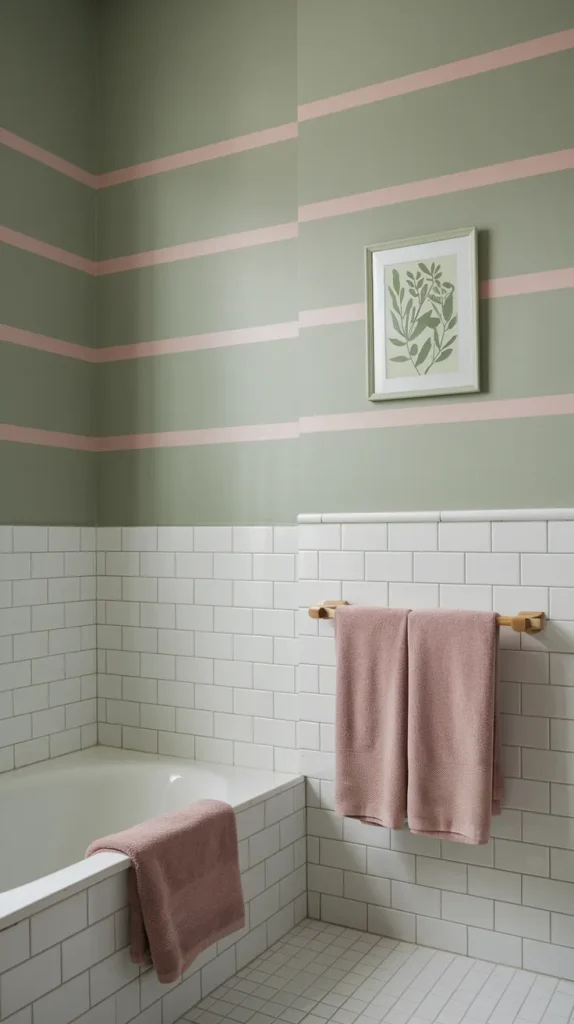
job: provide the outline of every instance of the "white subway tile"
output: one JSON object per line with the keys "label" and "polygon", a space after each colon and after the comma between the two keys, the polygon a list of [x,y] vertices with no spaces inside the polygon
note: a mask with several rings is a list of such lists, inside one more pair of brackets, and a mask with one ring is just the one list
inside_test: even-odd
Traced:
{"label": "white subway tile", "polygon": [[231,527],[223,526],[200,526],[195,528],[194,542],[196,551],[200,552],[228,552],[232,550],[232,531]]}
{"label": "white subway tile", "polygon": [[48,550],[48,532],[47,527],[39,526],[15,526],[13,530],[13,550],[16,552],[44,552]]}
{"label": "white subway tile", "polygon": [[[26,579],[30,578],[31,572],[31,560],[29,554],[12,554],[0,554],[0,580],[13,580]],[[49,573],[42,574],[38,573],[37,575],[49,576]]]}
{"label": "white subway tile", "polygon": [[122,527],[122,549],[125,551],[153,551],[157,550],[157,527]]}
{"label": "white subway tile", "polygon": [[318,578],[318,551],[299,551],[297,558],[297,574],[299,579],[314,579]]}
{"label": "white subway tile", "polygon": [[494,928],[494,905],[492,900],[458,893],[445,891],[442,895],[442,917],[447,920],[481,928]]}
{"label": "white subway tile", "polygon": [[251,688],[253,681],[253,668],[251,663],[247,662],[240,662],[232,660],[214,661],[214,682],[217,687],[230,687]]}
{"label": "white subway tile", "polygon": [[522,583],[527,585],[557,587],[570,587],[574,578],[574,554],[524,554],[521,561]]}
{"label": "white subway tile", "polygon": [[196,709],[186,709],[176,708],[176,731],[185,733],[191,735],[198,735],[212,737],[214,736],[213,712]]}
{"label": "white subway tile", "polygon": [[[233,584],[233,604],[240,607],[259,608],[271,608],[273,605],[273,583],[265,581],[235,581]],[[213,602],[218,604],[221,602]],[[230,603],[226,601],[225,604]]]}
{"label": "white subway tile", "polygon": [[[141,622],[132,624],[139,624],[145,628],[157,628],[167,630],[171,630],[175,628],[175,623],[176,613],[175,606],[171,604],[153,603],[142,603],[140,612]],[[161,652],[161,633],[158,637],[158,642]]]}
{"label": "white subway tile", "polygon": [[524,521],[516,522],[492,522],[492,545],[493,551],[508,552],[547,552],[547,524],[543,521],[528,522]]}
{"label": "white subway tile", "polygon": [[199,761],[207,761],[225,764],[233,764],[233,742],[229,741],[198,736],[195,740],[195,758]]}
{"label": "white subway tile", "polygon": [[295,556],[287,554],[255,554],[253,557],[253,579],[258,580],[281,581],[295,581]]}
{"label": "white subway tile", "polygon": [[294,613],[289,610],[281,610],[255,609],[253,613],[253,633],[261,635],[293,637],[295,633]]}
{"label": "white subway tile", "polygon": [[344,550],[367,551],[383,551],[387,549],[388,531],[387,524],[344,524],[342,527],[342,547]]}
{"label": "white subway tile", "polygon": [[233,634],[202,632],[195,633],[195,650],[197,657],[202,658],[233,659]]}
{"label": "white subway tile", "polygon": [[207,579],[213,577],[213,566],[214,558],[213,554],[207,552],[193,553],[195,554],[177,552],[176,557],[176,573],[177,577],[183,577],[191,579]]}
{"label": "white subway tile", "polygon": [[416,862],[416,880],[418,884],[454,892],[465,893],[467,889],[467,867],[463,864],[457,864],[436,859],[419,856]]}
{"label": "white subway tile", "polygon": [[19,923],[0,931],[0,974],[28,959],[30,955],[29,923],[27,919]]}
{"label": "white subway tile", "polygon": [[188,552],[194,550],[194,530],[192,526],[176,527],[160,526],[158,529],[158,550],[163,551]]}
{"label": "white subway tile", "polygon": [[[431,917],[441,917],[441,892],[436,889],[394,880],[391,884],[391,898],[393,908],[412,913],[419,913]],[[444,898],[452,897],[453,894],[445,893]]]}
{"label": "white subway tile", "polygon": [[271,637],[249,636],[236,634],[233,638],[233,653],[235,660],[240,661],[257,662],[264,663],[273,661],[273,640]]}
{"label": "white subway tile", "polygon": [[115,952],[114,916],[109,916],[82,930],[79,934],[62,942],[62,964],[63,980],[66,981],[86,970]]}
{"label": "white subway tile", "polygon": [[413,555],[409,552],[387,552],[377,553],[367,552],[365,559],[365,576],[367,580],[396,581],[413,581]]}
{"label": "white subway tile", "polygon": [[216,632],[235,634],[235,633],[250,634],[254,631],[254,614],[250,608],[220,607],[214,610],[214,628]]}
{"label": "white subway tile", "polygon": [[[338,896],[343,896],[343,886],[344,872],[340,869],[332,868],[310,863],[308,867],[308,890]],[[350,880],[349,887],[352,891],[354,884],[353,879],[364,879],[368,882],[368,876],[347,873]],[[385,906],[390,902],[390,883],[385,880],[381,880],[383,886],[389,890],[389,898]],[[350,891],[347,896],[351,899],[357,899]],[[372,879],[374,890],[378,880]],[[372,903],[379,903],[379,900],[373,900]]]}
{"label": "white subway tile", "polygon": [[16,768],[23,767],[47,759],[50,755],[50,745],[48,737],[44,737],[16,744],[14,750],[14,762]]}
{"label": "white subway tile", "polygon": [[184,734],[177,734],[173,732],[160,732],[158,734],[158,753],[161,755],[190,759],[194,759],[196,755],[196,749],[195,745],[198,741],[195,737]]}
{"label": "white subway tile", "polygon": [[465,578],[464,561],[464,555],[459,553],[431,552],[420,552],[414,554],[414,581],[421,582],[455,583],[463,583]]}
{"label": "white subway tile", "polygon": [[522,689],[522,713],[526,715],[543,716],[549,716],[553,718],[574,718],[574,689],[570,687],[547,685],[531,685],[523,684]]}
{"label": "white subway tile", "polygon": [[416,921],[416,932],[417,942],[422,945],[427,945],[451,952],[465,955],[467,951],[467,930],[466,926],[432,918],[417,916]]}
{"label": "white subway tile", "polygon": [[[273,700],[274,696],[271,691],[263,691],[255,689],[244,689],[238,688],[223,691],[223,687],[216,687],[214,691],[229,693],[229,707],[216,710],[227,710],[239,715],[249,715],[263,717],[273,717]],[[287,695],[279,694],[276,696],[289,696],[297,699],[295,695]]]}
{"label": "white subway tile", "polygon": [[372,581],[344,581],[342,588],[342,599],[347,601],[352,604],[357,604],[365,606],[386,607],[388,604],[388,587],[386,582]]}
{"label": "white subway tile", "polygon": [[439,527],[439,550],[463,552],[472,551],[491,551],[491,522],[440,522]]}
{"label": "white subway tile", "polygon": [[249,526],[244,527],[233,527],[233,552],[265,553],[273,551],[273,527],[269,526]]}
{"label": "white subway tile", "polygon": [[6,1017],[55,988],[61,983],[60,948],[56,946],[13,968],[2,975],[2,1016]]}
{"label": "white subway tile", "polygon": [[473,895],[520,904],[521,900],[521,878],[519,874],[506,871],[499,871],[494,869],[471,866],[468,869],[468,892]]}
{"label": "white subway tile", "polygon": [[156,577],[173,578],[175,574],[175,554],[171,552],[143,552],[140,557],[140,572],[142,577]]}
{"label": "white subway tile", "polygon": [[522,967],[522,940],[518,937],[496,932],[470,927],[468,931],[468,955],[474,957],[513,967]]}
{"label": "white subway tile", "polygon": [[269,745],[265,745],[254,743],[246,743],[234,741],[234,763],[236,766],[249,767],[270,770],[273,766],[273,747]]}
{"label": "white subway tile", "polygon": [[297,526],[274,526],[274,553],[296,553],[298,549]]}
{"label": "white subway tile", "polygon": [[298,584],[295,582],[284,582],[280,581],[273,583],[273,605],[275,609],[295,610],[299,607],[298,594]]}
{"label": "white subway tile", "polygon": [[122,599],[125,601],[148,602],[157,602],[158,598],[158,580],[153,578],[131,577],[127,576],[122,578]]}
{"label": "white subway tile", "polygon": [[439,584],[429,583],[391,583],[389,585],[389,606],[414,609],[419,608],[437,608],[439,604]]}
{"label": "white subway tile", "polygon": [[568,553],[574,553],[574,522],[570,521],[550,521],[548,524],[548,549],[551,552]]}
{"label": "white subway tile", "polygon": [[550,681],[553,685],[560,686],[574,686],[574,654],[550,653]]}
{"label": "white subway tile", "polygon": [[141,705],[140,718],[140,724],[143,729],[152,729],[175,732],[175,718],[176,712],[173,707],[148,704]]}
{"label": "white subway tile", "polygon": [[569,850],[553,849],[551,852],[551,874],[552,878],[564,881],[574,882],[574,852]]}
{"label": "white subway tile", "polygon": [[438,531],[436,523],[390,523],[388,529],[388,545],[390,550],[409,551],[430,551],[437,550],[438,544]]}
{"label": "white subway tile", "polygon": [[367,905],[364,903],[329,895],[323,894],[321,898],[321,919],[342,926],[364,931],[367,927]]}
{"label": "white subway tile", "polygon": [[[32,679],[31,674],[31,663],[27,661],[19,661],[21,662],[0,664],[0,692],[27,686],[31,683]],[[42,680],[33,680],[37,682]]]}
{"label": "white subway tile", "polygon": [[572,954],[569,950],[562,947],[544,942],[540,942],[529,939],[523,939],[523,965],[524,969],[553,975],[574,981],[574,971]]}
{"label": "white subway tile", "polygon": [[226,554],[216,553],[214,556],[214,576],[216,579],[235,580],[250,580],[254,578],[252,564],[254,557],[265,558],[291,558],[291,556],[254,556],[245,553],[235,554]]}
{"label": "white subway tile", "polygon": [[548,812],[550,805],[549,785],[545,782],[540,782],[517,779],[508,779],[505,783],[505,790],[504,805],[517,810],[539,812]]}
{"label": "white subway tile", "polygon": [[[368,905],[368,931],[376,934],[406,942],[415,943],[416,917],[411,914],[386,908]],[[424,929],[421,934],[420,942],[425,942],[425,934]],[[452,929],[460,926],[451,925]],[[425,921],[422,917],[419,921]]]}
{"label": "white subway tile", "polygon": [[522,901],[524,905],[547,910],[574,914],[574,884],[568,882],[528,876],[523,876],[523,888]]}
{"label": "white subway tile", "polygon": [[127,749],[138,750],[147,753],[157,753],[158,743],[157,732],[154,730],[148,730],[134,727],[122,726],[123,746]]}
{"label": "white subway tile", "polygon": [[466,579],[467,583],[512,585],[520,583],[520,562],[518,554],[484,553],[477,553],[471,552],[466,555]]}
{"label": "white subway tile", "polygon": [[127,947],[93,966],[90,970],[90,991],[92,1003],[96,1003],[121,988],[139,974],[139,967],[132,963]]}
{"label": "white subway tile", "polygon": [[299,525],[297,529],[299,549],[336,550],[341,548],[341,528],[339,524],[319,525],[310,524],[308,525]]}
{"label": "white subway tile", "polygon": [[[574,820],[569,817],[564,817],[547,814],[527,813],[523,813],[523,839],[527,842],[554,847],[559,847],[567,849],[574,849]],[[549,786],[547,783],[530,784],[531,785]]]}
{"label": "white subway tile", "polygon": [[[574,947],[574,916],[557,913],[551,913],[551,941],[561,946]],[[544,933],[537,935],[535,934],[528,937],[544,939],[548,940]]]}
{"label": "white subway tile", "polygon": [[10,608],[3,610],[0,616],[0,635],[9,635],[19,633],[26,633],[30,631],[31,617],[29,607],[20,607],[18,608]]}
{"label": "white subway tile", "polygon": [[440,584],[440,604],[442,608],[484,611],[491,611],[493,602],[491,586],[482,585],[474,585]]}
{"label": "white subway tile", "polygon": [[574,587],[568,588],[554,588],[550,589],[550,615],[551,619],[566,620],[574,620]]}
{"label": "white subway tile", "polygon": [[367,873],[384,877],[398,881],[415,882],[415,856],[407,853],[367,848]]}
{"label": "white subway tile", "polygon": [[517,872],[545,877],[549,877],[549,851],[547,847],[516,841],[509,841],[498,838],[494,841],[495,853],[495,867],[498,869]]}
{"label": "white subway tile", "polygon": [[[248,743],[254,741],[259,742],[259,740],[256,734],[254,738],[254,725],[252,717],[232,713],[230,714],[216,712],[213,717],[214,721],[213,735],[217,738],[232,740],[240,740]],[[273,742],[267,738],[267,742]]]}
{"label": "white subway tile", "polygon": [[550,746],[549,737],[549,722],[548,718],[532,717],[524,715],[517,715],[502,714],[501,719],[501,729],[502,743],[514,746],[521,746],[545,749]]}
{"label": "white subway tile", "polygon": [[264,744],[268,744],[286,747],[295,747],[296,743],[296,734],[295,723],[291,721],[283,721],[275,719],[269,719],[255,718],[254,723],[254,737],[255,743]]}
{"label": "white subway tile", "polygon": [[[221,686],[195,684],[195,707],[203,710],[233,713],[233,689]],[[253,691],[239,691],[249,694]],[[252,713],[250,712],[239,712],[242,713]]]}
{"label": "white subway tile", "polygon": [[[12,601],[3,606],[9,607],[11,603],[15,606],[43,604],[47,602],[48,581],[44,579],[27,579],[23,580],[15,580],[12,585]],[[9,583],[3,585],[9,587]]]}

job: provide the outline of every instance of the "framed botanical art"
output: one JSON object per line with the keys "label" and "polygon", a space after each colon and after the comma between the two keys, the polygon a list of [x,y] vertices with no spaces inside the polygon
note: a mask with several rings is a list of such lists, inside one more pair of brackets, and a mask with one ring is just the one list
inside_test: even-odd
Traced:
{"label": "framed botanical art", "polygon": [[476,253],[476,229],[471,228],[446,233],[367,247],[367,304],[368,398],[373,401],[479,391],[478,324],[478,299]]}

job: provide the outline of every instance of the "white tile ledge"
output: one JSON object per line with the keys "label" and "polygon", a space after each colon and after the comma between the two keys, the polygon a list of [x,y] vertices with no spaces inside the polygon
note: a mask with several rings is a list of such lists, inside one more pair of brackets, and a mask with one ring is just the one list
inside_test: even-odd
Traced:
{"label": "white tile ledge", "polygon": [[522,521],[530,522],[539,521],[567,521],[574,520],[574,508],[554,508],[550,509],[525,509],[479,510],[404,512],[298,514],[297,524],[378,523],[388,523],[395,522],[406,523],[429,522]]}

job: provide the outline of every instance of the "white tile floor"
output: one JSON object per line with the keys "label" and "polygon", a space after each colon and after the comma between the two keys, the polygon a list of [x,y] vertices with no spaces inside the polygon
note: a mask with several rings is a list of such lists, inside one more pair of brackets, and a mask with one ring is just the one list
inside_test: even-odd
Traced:
{"label": "white tile floor", "polygon": [[178,1024],[273,1024],[324,1024],[328,1021],[338,1024],[474,1024],[564,1024],[574,1021],[574,983],[351,930],[315,921],[306,920],[185,1015]]}

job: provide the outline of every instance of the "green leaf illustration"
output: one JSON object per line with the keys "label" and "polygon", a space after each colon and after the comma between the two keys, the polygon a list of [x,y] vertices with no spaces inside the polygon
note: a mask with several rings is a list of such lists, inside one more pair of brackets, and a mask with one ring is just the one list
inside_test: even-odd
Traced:
{"label": "green leaf illustration", "polygon": [[407,344],[406,341],[397,339],[395,338],[389,338],[389,341],[394,345],[399,347],[403,347]]}
{"label": "green leaf illustration", "polygon": [[425,264],[421,262],[421,263],[418,264],[419,268],[426,274],[430,276],[431,276],[431,272],[426,264]]}
{"label": "green leaf illustration", "polygon": [[457,335],[453,335],[445,344],[443,347],[443,349],[449,348],[457,339]]}
{"label": "green leaf illustration", "polygon": [[400,302],[402,303],[404,298],[405,290],[404,288],[401,288],[400,295]]}
{"label": "green leaf illustration", "polygon": [[411,346],[409,354],[410,354],[412,358],[413,356],[417,355],[418,351],[418,345],[415,343]]}
{"label": "green leaf illustration", "polygon": [[393,271],[393,286],[396,293],[399,294],[400,290],[400,279],[398,271],[395,268]]}
{"label": "green leaf illustration", "polygon": [[413,307],[413,304],[412,299],[409,299],[405,311],[405,319],[408,318],[410,312]]}
{"label": "green leaf illustration", "polygon": [[414,329],[411,336],[411,340],[416,339],[429,325],[430,314],[425,312],[418,320]]}
{"label": "green leaf illustration", "polygon": [[396,331],[400,334],[402,334],[402,331],[397,318],[393,312],[391,312],[391,318]]}
{"label": "green leaf illustration", "polygon": [[409,294],[414,297],[416,297],[417,293],[414,289],[410,288],[409,290]]}
{"label": "green leaf illustration", "polygon": [[425,360],[430,350],[431,346],[431,340],[429,337],[424,343],[418,355],[415,365],[416,368]]}
{"label": "green leaf illustration", "polygon": [[451,319],[448,325],[449,330],[453,328],[456,324],[458,319],[457,315],[456,315],[451,318]]}
{"label": "green leaf illustration", "polygon": [[406,356],[398,356],[396,357],[391,357],[390,361],[399,363],[408,362],[409,358]]}
{"label": "green leaf illustration", "polygon": [[453,293],[452,290],[445,300],[443,306],[443,311],[445,319],[449,321],[452,316],[453,312]]}
{"label": "green leaf illustration", "polygon": [[442,362],[448,358],[453,352],[452,348],[447,349],[445,348],[436,359],[436,363]]}
{"label": "green leaf illustration", "polygon": [[390,287],[389,289],[389,295],[391,299],[392,304],[397,313],[400,313],[400,309],[395,295],[392,289]]}

